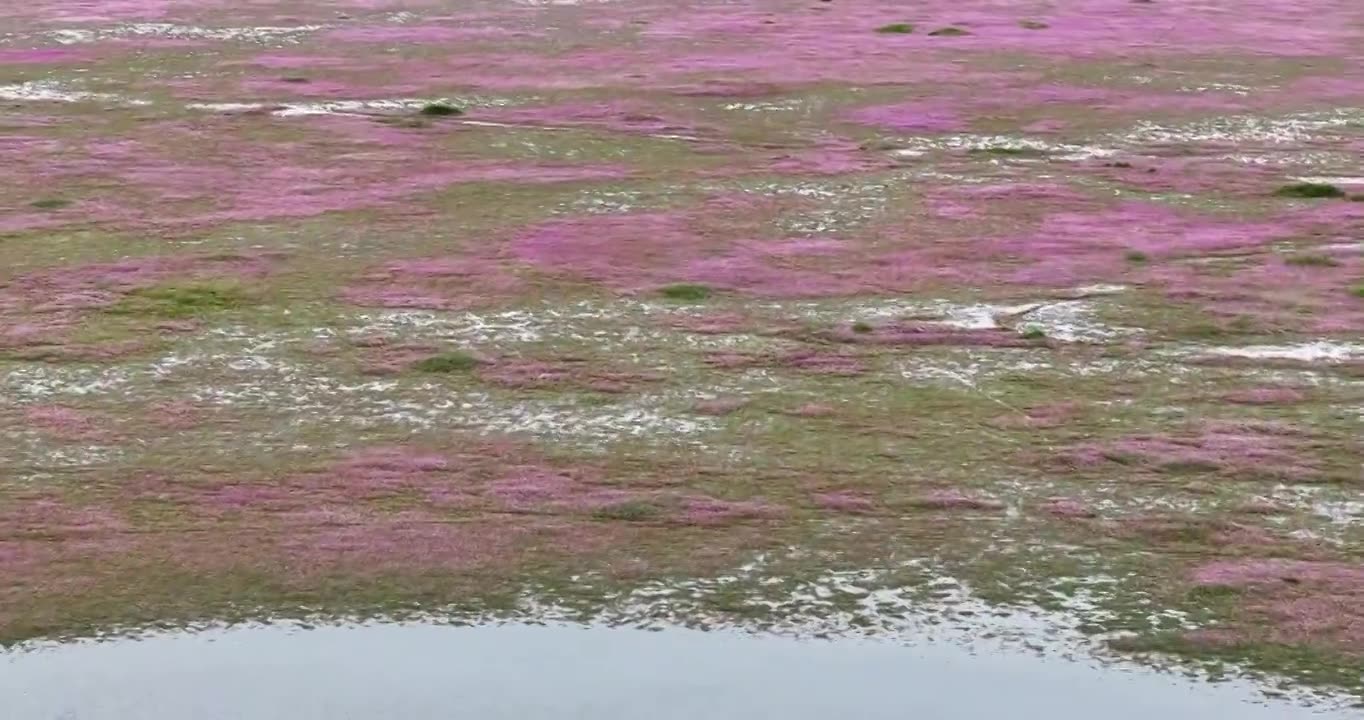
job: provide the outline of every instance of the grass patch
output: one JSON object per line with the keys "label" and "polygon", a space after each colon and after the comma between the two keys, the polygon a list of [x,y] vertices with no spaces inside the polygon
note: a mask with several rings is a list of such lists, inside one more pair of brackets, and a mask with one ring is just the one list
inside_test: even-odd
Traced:
{"label": "grass patch", "polygon": [[874,330],[873,326],[863,321],[857,321],[851,324],[852,331],[856,333],[864,334],[873,332]]}
{"label": "grass patch", "polygon": [[1134,250],[1125,253],[1124,257],[1129,263],[1142,264],[1149,261],[1149,257],[1145,252]]}
{"label": "grass patch", "polygon": [[907,23],[895,23],[882,26],[876,29],[876,33],[891,34],[910,34],[914,32],[914,25]]}
{"label": "grass patch", "polygon": [[661,509],[654,504],[642,501],[630,501],[599,508],[592,513],[593,518],[603,520],[638,522],[654,519],[660,515]]}
{"label": "grass patch", "polygon": [[1360,284],[1355,286],[1351,289],[1351,294],[1359,298],[1364,298],[1364,284]]}
{"label": "grass patch", "polygon": [[1021,28],[1032,30],[1038,30],[1047,29],[1051,26],[1044,22],[1032,20],[1023,20],[1018,23]]}
{"label": "grass patch", "polygon": [[660,294],[665,298],[670,300],[690,302],[697,302],[707,300],[713,293],[712,289],[706,285],[698,284],[683,283],[666,286],[660,289]]}
{"label": "grass patch", "polygon": [[1203,603],[1239,598],[1244,594],[1242,589],[1237,587],[1224,585],[1198,585],[1190,588],[1186,594],[1187,599]]}
{"label": "grass patch", "polygon": [[447,102],[432,102],[425,105],[419,110],[419,114],[426,116],[457,116],[463,114],[463,110]]}
{"label": "grass patch", "polygon": [[1027,328],[1022,332],[1022,336],[1024,339],[1035,340],[1045,339],[1047,336],[1045,330],[1041,327],[1033,325]]}
{"label": "grass patch", "polygon": [[1317,199],[1328,198],[1340,198],[1346,196],[1345,192],[1335,185],[1324,183],[1303,182],[1284,186],[1275,191],[1275,195],[1282,197]]}
{"label": "grass patch", "polygon": [[66,208],[71,205],[72,201],[61,198],[45,198],[30,203],[31,207],[45,210]]}
{"label": "grass patch", "polygon": [[411,366],[413,370],[426,373],[447,374],[467,372],[476,368],[479,363],[478,359],[467,353],[456,351],[452,351],[431,356],[418,361]]}
{"label": "grass patch", "polygon": [[938,37],[955,37],[971,35],[970,32],[964,29],[952,26],[948,26],[934,30],[928,33],[929,36]]}
{"label": "grass patch", "polygon": [[134,291],[108,310],[117,314],[142,315],[166,318],[190,318],[238,308],[250,302],[248,297],[239,287],[223,284],[189,284],[185,285],[163,285]]}
{"label": "grass patch", "polygon": [[1203,474],[1220,471],[1221,466],[1214,462],[1194,459],[1187,460],[1176,460],[1163,463],[1158,467],[1160,472],[1171,474]]}
{"label": "grass patch", "polygon": [[1040,155],[1041,151],[1030,148],[1025,148],[1001,146],[992,146],[994,147],[976,148],[969,149],[967,154],[980,155],[1017,156],[1033,156]]}
{"label": "grass patch", "polygon": [[1329,255],[1319,254],[1300,254],[1287,256],[1284,263],[1295,266],[1322,267],[1336,267],[1340,265],[1339,261]]}

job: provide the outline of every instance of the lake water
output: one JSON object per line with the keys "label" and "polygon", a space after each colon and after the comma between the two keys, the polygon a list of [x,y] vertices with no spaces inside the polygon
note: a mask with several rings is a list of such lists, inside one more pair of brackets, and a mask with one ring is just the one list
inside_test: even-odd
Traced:
{"label": "lake water", "polygon": [[1311,710],[1284,700],[1267,701],[1246,683],[1211,684],[1148,669],[1103,667],[1092,662],[1042,657],[1019,650],[974,651],[952,644],[907,645],[873,640],[813,640],[679,629],[659,631],[554,625],[451,626],[416,623],[375,623],[310,629],[260,625],[109,641],[33,646],[0,655],[0,702],[5,720],[493,720],[584,719],[601,720],[820,719],[974,720],[1002,718],[1176,720],[1359,717],[1344,711]]}

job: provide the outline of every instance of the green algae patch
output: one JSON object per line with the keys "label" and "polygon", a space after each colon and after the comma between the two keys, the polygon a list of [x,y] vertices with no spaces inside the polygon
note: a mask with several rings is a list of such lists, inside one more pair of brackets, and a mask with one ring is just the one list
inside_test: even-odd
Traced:
{"label": "green algae patch", "polygon": [[954,37],[967,36],[973,34],[969,31],[958,27],[948,26],[931,31],[927,35],[934,37]]}
{"label": "green algae patch", "polygon": [[709,299],[713,294],[713,290],[708,285],[685,283],[666,286],[659,290],[659,294],[666,299],[683,302],[699,302]]}
{"label": "green algae patch", "polygon": [[1125,253],[1124,257],[1127,262],[1135,264],[1143,264],[1149,261],[1149,257],[1145,252],[1133,250]]}
{"label": "green algae patch", "polygon": [[478,359],[468,353],[453,351],[431,356],[415,362],[411,367],[414,371],[435,374],[451,374],[469,372],[477,368],[480,363]]}
{"label": "green algae patch", "polygon": [[1284,186],[1275,191],[1275,195],[1282,197],[1310,199],[1326,199],[1346,197],[1346,193],[1337,186],[1327,183],[1302,182]]}
{"label": "green algae patch", "polygon": [[182,284],[157,286],[133,291],[108,310],[113,314],[134,315],[173,319],[188,319],[241,308],[251,303],[253,299],[239,287],[229,284]]}
{"label": "green algae patch", "polygon": [[915,28],[914,24],[904,23],[894,23],[882,26],[876,29],[876,33],[889,34],[910,34],[914,32]]}

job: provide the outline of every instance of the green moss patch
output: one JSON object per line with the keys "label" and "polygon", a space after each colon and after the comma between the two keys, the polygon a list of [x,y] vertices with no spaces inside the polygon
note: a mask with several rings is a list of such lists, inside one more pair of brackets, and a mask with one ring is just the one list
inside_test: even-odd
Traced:
{"label": "green moss patch", "polygon": [[665,299],[689,302],[697,302],[707,300],[713,293],[712,289],[708,286],[700,284],[683,284],[667,285],[658,291]]}
{"label": "green moss patch", "polygon": [[250,297],[238,286],[226,284],[179,284],[152,287],[134,291],[108,310],[118,314],[151,316],[165,318],[191,318],[239,308],[250,303]]}
{"label": "green moss patch", "polygon": [[479,365],[479,360],[470,354],[457,351],[452,351],[431,356],[418,361],[411,366],[413,370],[426,373],[444,374],[461,373],[472,371]]}
{"label": "green moss patch", "polygon": [[1285,197],[1314,199],[1331,198],[1341,198],[1346,196],[1345,192],[1335,185],[1325,183],[1303,182],[1283,186],[1274,193],[1278,196]]}

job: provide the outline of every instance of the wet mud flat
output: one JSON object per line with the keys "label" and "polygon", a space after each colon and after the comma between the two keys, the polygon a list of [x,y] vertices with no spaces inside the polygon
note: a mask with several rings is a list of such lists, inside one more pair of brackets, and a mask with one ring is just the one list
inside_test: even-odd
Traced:
{"label": "wet mud flat", "polygon": [[639,629],[549,625],[453,626],[373,623],[360,626],[299,629],[274,626],[254,626],[31,649],[0,658],[6,671],[0,682],[9,708],[20,716],[109,720],[192,717],[208,720],[249,717],[261,720],[508,718],[697,718],[824,718],[832,715],[876,718],[1088,717],[1097,710],[1116,718],[1305,718],[1350,717],[1342,712],[1316,711],[1284,701],[1268,702],[1247,684],[1204,685],[1192,679],[1131,668],[1120,670],[1022,652],[995,652],[934,644],[907,646],[872,640],[813,640],[672,628],[657,633]]}
{"label": "wet mud flat", "polygon": [[[213,0],[34,1],[0,9],[0,644],[55,642],[204,623],[375,617],[576,621],[734,629],[901,642],[992,637],[1015,649],[1180,669],[1207,680],[1243,677],[1274,703],[1316,696],[1326,709],[1364,700],[1364,6],[1349,0],[1016,3],[571,0],[268,0],[246,4]],[[13,667],[40,667],[42,654],[17,656]]]}

